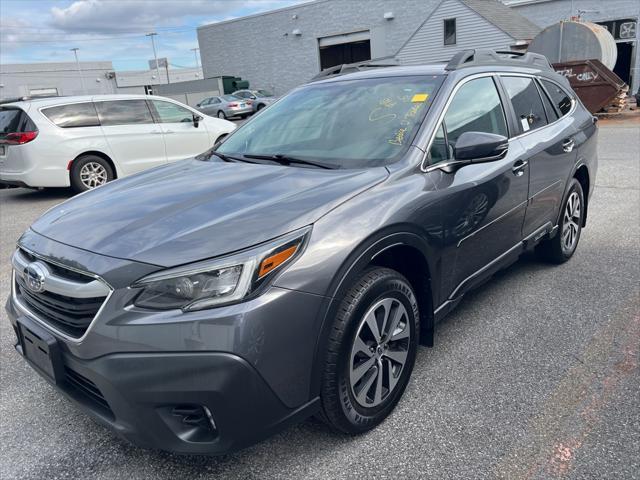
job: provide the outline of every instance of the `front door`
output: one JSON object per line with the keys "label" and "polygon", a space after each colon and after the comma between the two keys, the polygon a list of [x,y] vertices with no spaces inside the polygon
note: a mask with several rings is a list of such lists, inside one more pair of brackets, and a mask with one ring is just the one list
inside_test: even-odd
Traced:
{"label": "front door", "polygon": [[197,128],[194,124],[193,119],[194,113],[188,109],[172,102],[160,100],[153,100],[152,103],[163,131],[166,151],[168,162],[172,162],[201,154],[213,146],[205,125],[201,121]]}
{"label": "front door", "polygon": [[[529,170],[522,146],[517,139],[511,139],[506,156],[501,159],[483,163],[466,165],[449,172],[433,169],[428,173],[438,192],[442,219],[443,251],[443,270],[450,272],[443,276],[442,290],[447,298],[455,298],[474,285],[474,278],[479,278],[491,263],[517,248],[522,239],[522,226],[527,204]],[[509,136],[504,109],[493,76],[487,76],[468,81],[458,89],[444,117],[444,121],[437,131],[429,153],[431,165],[454,160],[453,153],[457,139],[465,132],[485,132]]]}

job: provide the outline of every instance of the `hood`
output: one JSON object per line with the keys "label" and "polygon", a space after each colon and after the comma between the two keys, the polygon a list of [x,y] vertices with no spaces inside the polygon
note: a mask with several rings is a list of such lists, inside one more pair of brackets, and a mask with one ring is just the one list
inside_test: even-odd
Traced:
{"label": "hood", "polygon": [[365,170],[325,170],[274,165],[262,165],[213,161],[186,160],[161,167],[111,183],[71,199],[51,209],[31,226],[34,231],[55,241],[100,254],[168,267],[184,264],[221,255],[249,247],[310,224],[343,202],[385,179],[389,172],[383,167]]}

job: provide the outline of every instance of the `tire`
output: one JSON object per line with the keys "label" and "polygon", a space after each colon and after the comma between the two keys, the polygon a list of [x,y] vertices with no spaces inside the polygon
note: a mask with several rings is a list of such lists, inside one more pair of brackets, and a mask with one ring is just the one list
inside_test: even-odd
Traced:
{"label": "tire", "polygon": [[[419,315],[416,297],[409,282],[396,271],[386,268],[372,268],[365,271],[349,290],[342,301],[330,333],[322,372],[321,403],[320,419],[337,431],[349,434],[363,433],[375,427],[391,413],[400,399],[408,383],[415,360],[419,331]],[[383,326],[381,342],[377,342],[367,319],[374,321],[377,327]],[[393,336],[386,330],[391,324],[386,316],[393,321],[396,312],[400,314]],[[381,367],[384,375],[378,376]],[[404,356],[404,365],[399,362]]]}
{"label": "tire", "polygon": [[227,118],[225,113],[223,113],[225,112],[221,110],[217,112],[217,118],[224,119],[226,119]]}
{"label": "tire", "polygon": [[73,162],[70,175],[70,181],[72,189],[78,193],[92,189],[112,181],[115,177],[113,170],[109,162],[103,158],[95,155],[86,155],[80,157]]}
{"label": "tire", "polygon": [[563,263],[570,259],[573,255],[578,245],[584,220],[585,209],[584,194],[581,184],[577,179],[573,178],[570,184],[569,189],[560,211],[560,218],[558,231],[553,238],[543,241],[536,249],[542,259],[558,264]]}
{"label": "tire", "polygon": [[265,109],[265,105],[263,104],[259,104],[257,107],[256,111],[259,111],[263,109],[264,107]]}

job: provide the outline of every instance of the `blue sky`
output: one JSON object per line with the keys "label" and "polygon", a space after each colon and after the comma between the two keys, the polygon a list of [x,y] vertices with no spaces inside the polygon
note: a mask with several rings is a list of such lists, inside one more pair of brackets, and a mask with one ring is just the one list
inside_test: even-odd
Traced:
{"label": "blue sky", "polygon": [[156,44],[159,57],[168,57],[173,67],[195,67],[195,60],[192,48],[198,47],[196,29],[200,25],[234,18],[299,3],[304,0],[0,0],[0,64],[74,61],[73,53],[69,49],[77,47],[80,60],[112,60],[116,70],[146,69],[153,56],[150,38],[144,36],[146,32],[157,31]]}

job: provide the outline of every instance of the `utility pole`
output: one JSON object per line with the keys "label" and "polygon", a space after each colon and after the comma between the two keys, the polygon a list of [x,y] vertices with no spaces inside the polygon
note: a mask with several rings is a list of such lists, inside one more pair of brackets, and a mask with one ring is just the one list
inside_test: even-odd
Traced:
{"label": "utility pole", "polygon": [[193,50],[196,63],[196,67],[198,70],[200,66],[199,63],[199,56],[198,51],[199,53],[199,48],[192,48],[191,50],[192,52]]}
{"label": "utility pole", "polygon": [[84,94],[87,95],[87,92],[82,74],[82,73],[78,57],[78,53],[79,48],[76,47],[69,50],[74,52],[77,70],[81,83],[82,89]]}
{"label": "utility pole", "polygon": [[151,37],[152,45],[154,56],[156,71],[156,75],[158,83],[160,83],[160,78],[158,62],[154,37],[158,34],[155,32],[151,32],[145,35],[146,36]]}

